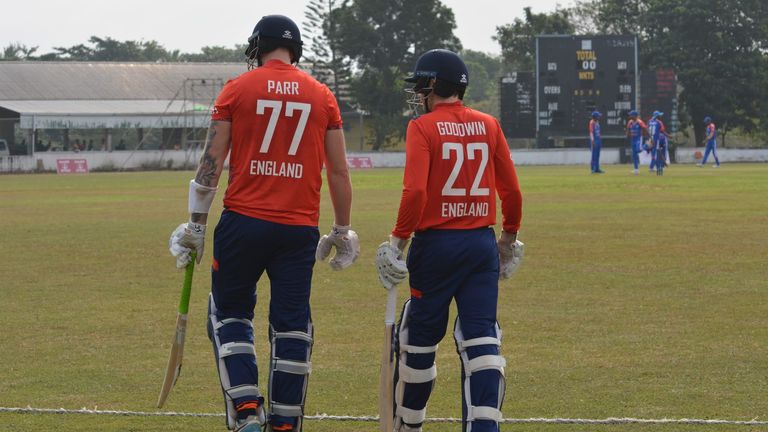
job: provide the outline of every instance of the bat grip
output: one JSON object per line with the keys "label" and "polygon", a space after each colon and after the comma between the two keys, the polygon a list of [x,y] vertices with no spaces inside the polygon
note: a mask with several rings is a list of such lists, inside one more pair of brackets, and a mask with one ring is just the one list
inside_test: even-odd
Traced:
{"label": "bat grip", "polygon": [[394,324],[395,320],[395,314],[397,300],[397,296],[396,287],[392,287],[394,288],[387,290],[387,298],[385,316],[385,325]]}
{"label": "bat grip", "polygon": [[180,299],[178,310],[179,314],[188,314],[192,281],[196,257],[196,252],[190,252],[190,263],[186,266],[184,281],[181,294]]}

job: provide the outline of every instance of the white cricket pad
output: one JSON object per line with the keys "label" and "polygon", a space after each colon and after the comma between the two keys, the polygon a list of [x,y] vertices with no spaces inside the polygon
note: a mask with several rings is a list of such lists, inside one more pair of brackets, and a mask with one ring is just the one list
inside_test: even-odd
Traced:
{"label": "white cricket pad", "polygon": [[[237,426],[237,413],[234,403],[234,399],[243,397],[263,398],[257,385],[246,385],[232,386],[226,364],[225,358],[232,355],[241,354],[255,356],[254,346],[249,341],[225,343],[220,343],[219,332],[224,326],[236,323],[253,327],[252,321],[245,319],[229,318],[219,321],[216,314],[217,310],[212,294],[209,297],[209,336],[214,344],[218,358],[217,368],[225,400],[228,427],[233,431]],[[262,405],[257,408],[257,417],[261,425],[266,424],[266,414]]]}
{"label": "white cricket pad", "polygon": [[404,395],[406,384],[434,383],[437,376],[437,369],[434,363],[427,369],[416,369],[406,365],[407,354],[423,354],[434,353],[439,349],[437,345],[424,347],[409,345],[408,315],[410,307],[410,299],[405,304],[398,330],[399,353],[398,364],[398,380],[395,384],[394,396],[395,400],[395,430],[406,430],[404,423],[419,425],[424,422],[426,415],[426,405],[423,409],[415,410],[403,406]]}
{"label": "white cricket pad", "polygon": [[[502,333],[498,323],[495,324],[496,337],[489,336],[470,339],[465,339],[461,328],[461,322],[457,316],[454,328],[454,338],[456,342],[457,350],[460,356],[465,377],[462,384],[464,389],[464,403],[467,408],[466,432],[472,432],[472,422],[476,420],[489,420],[499,423],[503,417],[500,410],[505,394],[505,371],[506,361],[500,354],[479,356],[470,359],[467,351],[467,347],[485,346],[489,345],[497,347],[501,347]],[[499,372],[498,393],[498,406],[473,406],[471,395],[471,380],[473,374],[485,370],[495,370]]]}
{"label": "white cricket pad", "polygon": [[[313,325],[311,321],[307,323],[307,332],[297,331],[277,332],[270,324],[270,335],[271,355],[269,373],[269,415],[278,415],[288,417],[297,417],[296,429],[300,431],[302,427],[304,412],[304,407],[307,391],[308,377],[311,372],[311,357],[313,341]],[[289,404],[274,400],[274,372],[281,372],[296,375],[304,376],[299,404]],[[306,345],[306,355],[304,359],[300,360],[278,358],[277,353],[279,345],[290,339],[299,340]]]}

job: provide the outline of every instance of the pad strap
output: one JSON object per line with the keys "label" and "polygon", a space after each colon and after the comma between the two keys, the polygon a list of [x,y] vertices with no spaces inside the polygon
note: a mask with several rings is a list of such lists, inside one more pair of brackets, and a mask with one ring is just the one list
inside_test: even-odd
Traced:
{"label": "pad strap", "polygon": [[253,328],[253,324],[251,320],[238,318],[226,318],[226,319],[219,321],[217,321],[214,325],[214,329],[217,330],[224,326],[228,324],[235,323],[240,323],[248,326],[252,328]]}
{"label": "pad strap", "polygon": [[503,375],[506,364],[506,360],[501,355],[484,355],[472,359],[468,361],[467,374],[468,376],[475,372],[490,369],[495,369],[500,371]]}
{"label": "pad strap", "polygon": [[463,341],[457,341],[459,351],[465,351],[469,347],[484,345],[492,345],[501,346],[501,340],[495,337],[488,336],[490,337],[483,337],[471,339]]}
{"label": "pad strap", "polygon": [[400,351],[409,353],[414,354],[426,354],[436,352],[438,349],[438,345],[424,347],[420,346],[416,346],[404,344],[400,344]]}
{"label": "pad strap", "polygon": [[402,361],[399,365],[398,372],[404,382],[414,384],[430,382],[437,378],[437,369],[434,363],[429,369],[415,369],[406,365]]}
{"label": "pad strap", "polygon": [[274,370],[287,373],[298,375],[306,375],[310,374],[311,370],[311,362],[305,362],[282,359],[275,359],[274,362]]}
{"label": "pad strap", "polygon": [[285,338],[298,339],[303,340],[311,344],[313,343],[313,338],[308,333],[297,331],[291,331],[287,332],[273,332],[273,338],[276,339]]}
{"label": "pad strap", "polygon": [[272,401],[270,404],[270,409],[273,414],[288,417],[303,417],[303,410],[301,405],[295,405],[283,404]]}
{"label": "pad strap", "polygon": [[492,407],[482,406],[471,406],[468,411],[467,420],[469,422],[477,420],[490,420],[498,423],[504,418],[500,410]]}
{"label": "pad strap", "polygon": [[247,354],[255,357],[255,352],[253,344],[246,342],[229,342],[221,345],[219,349],[219,358],[224,358],[232,355],[243,354]]}
{"label": "pad strap", "polygon": [[233,399],[241,398],[250,396],[256,398],[261,398],[262,396],[260,392],[258,387],[254,385],[240,385],[238,386],[231,387],[225,390],[229,397]]}
{"label": "pad strap", "polygon": [[395,411],[395,415],[401,417],[404,423],[413,424],[420,424],[424,422],[426,418],[426,408],[419,410],[414,410],[403,406],[398,405]]}

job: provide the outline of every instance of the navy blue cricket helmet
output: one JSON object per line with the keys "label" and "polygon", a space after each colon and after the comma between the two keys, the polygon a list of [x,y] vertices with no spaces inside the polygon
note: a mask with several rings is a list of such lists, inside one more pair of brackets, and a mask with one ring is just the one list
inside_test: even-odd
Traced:
{"label": "navy blue cricket helmet", "polygon": [[302,48],[303,44],[299,28],[293,20],[286,16],[282,15],[268,15],[261,18],[254,28],[253,32],[248,39],[248,46],[245,53],[247,57],[254,58],[263,53],[264,49],[261,45],[268,45],[272,47],[282,46],[287,48],[291,53],[293,63],[298,63],[302,53]]}
{"label": "navy blue cricket helmet", "polygon": [[591,117],[593,118],[597,118],[601,117],[602,114],[598,111],[594,111],[591,113]]}
{"label": "navy blue cricket helmet", "polygon": [[704,123],[708,123],[707,124],[712,122],[712,118],[710,116],[706,116],[704,119]]}
{"label": "navy blue cricket helmet", "polygon": [[634,110],[630,110],[632,111],[629,111],[628,115],[631,117],[638,116],[638,111]]}
{"label": "navy blue cricket helmet", "polygon": [[[462,98],[465,89],[469,82],[469,72],[464,62],[459,55],[451,51],[444,49],[433,49],[421,55],[417,61],[412,75],[406,78],[405,82],[414,83],[419,87],[419,83],[426,83],[431,78],[436,78],[436,80],[452,84],[459,90],[459,97]],[[419,90],[417,87],[413,90]]]}

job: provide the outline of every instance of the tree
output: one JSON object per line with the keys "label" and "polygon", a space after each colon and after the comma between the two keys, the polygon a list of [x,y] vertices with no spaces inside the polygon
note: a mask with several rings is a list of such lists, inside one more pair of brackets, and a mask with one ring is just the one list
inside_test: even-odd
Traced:
{"label": "tree", "polygon": [[304,57],[311,65],[311,74],[330,87],[338,100],[348,96],[348,87],[351,74],[350,67],[350,60],[340,54],[339,46],[337,14],[333,13],[341,6],[341,0],[310,0],[305,11],[306,20],[303,26],[304,35],[303,39],[309,43],[305,42]]}
{"label": "tree", "polygon": [[502,59],[498,56],[493,56],[487,53],[471,50],[465,50],[461,53],[464,61],[469,71],[469,85],[464,97],[464,103],[471,107],[498,117],[499,113],[499,79],[504,73]]}
{"label": "tree", "polygon": [[186,53],[179,56],[180,60],[192,62],[243,62],[246,60],[245,53],[247,47],[246,43],[241,45],[237,45],[233,48],[229,48],[222,46],[205,46],[202,48],[200,53]]}
{"label": "tree", "polygon": [[530,7],[524,7],[524,19],[516,18],[512,24],[507,24],[496,28],[497,34],[493,37],[501,46],[504,62],[511,71],[530,71],[534,69],[535,57],[535,36],[545,34],[574,34],[575,28],[570,20],[571,10],[556,8],[552,13],[533,13]]}
{"label": "tree", "polygon": [[641,40],[640,62],[645,70],[668,66],[674,69],[683,88],[679,98],[693,123],[696,142],[702,142],[704,126],[702,120],[705,115],[711,115],[724,130],[735,126],[749,133],[759,127],[768,127],[768,56],[768,4],[761,0],[591,0],[597,11],[596,26],[599,30],[612,34],[636,32]]}
{"label": "tree", "polygon": [[390,143],[401,139],[404,133],[405,98],[403,92],[405,84],[402,80],[412,69],[418,56],[430,49],[443,48],[459,51],[461,47],[453,32],[456,26],[453,11],[438,0],[393,0],[385,2],[374,0],[346,0],[334,13],[338,24],[338,46],[341,54],[351,59],[359,72],[352,85],[353,95],[363,108],[372,113],[373,135],[373,149],[378,150]]}
{"label": "tree", "polygon": [[38,47],[28,47],[25,45],[18,43],[12,43],[3,48],[2,54],[0,56],[0,60],[34,60],[33,53],[37,51]]}
{"label": "tree", "polygon": [[156,41],[152,40],[148,41],[121,41],[107,37],[90,36],[89,45],[80,44],[69,47],[54,47],[56,54],[56,59],[62,60],[85,61],[177,61],[180,57],[179,51],[168,51]]}

